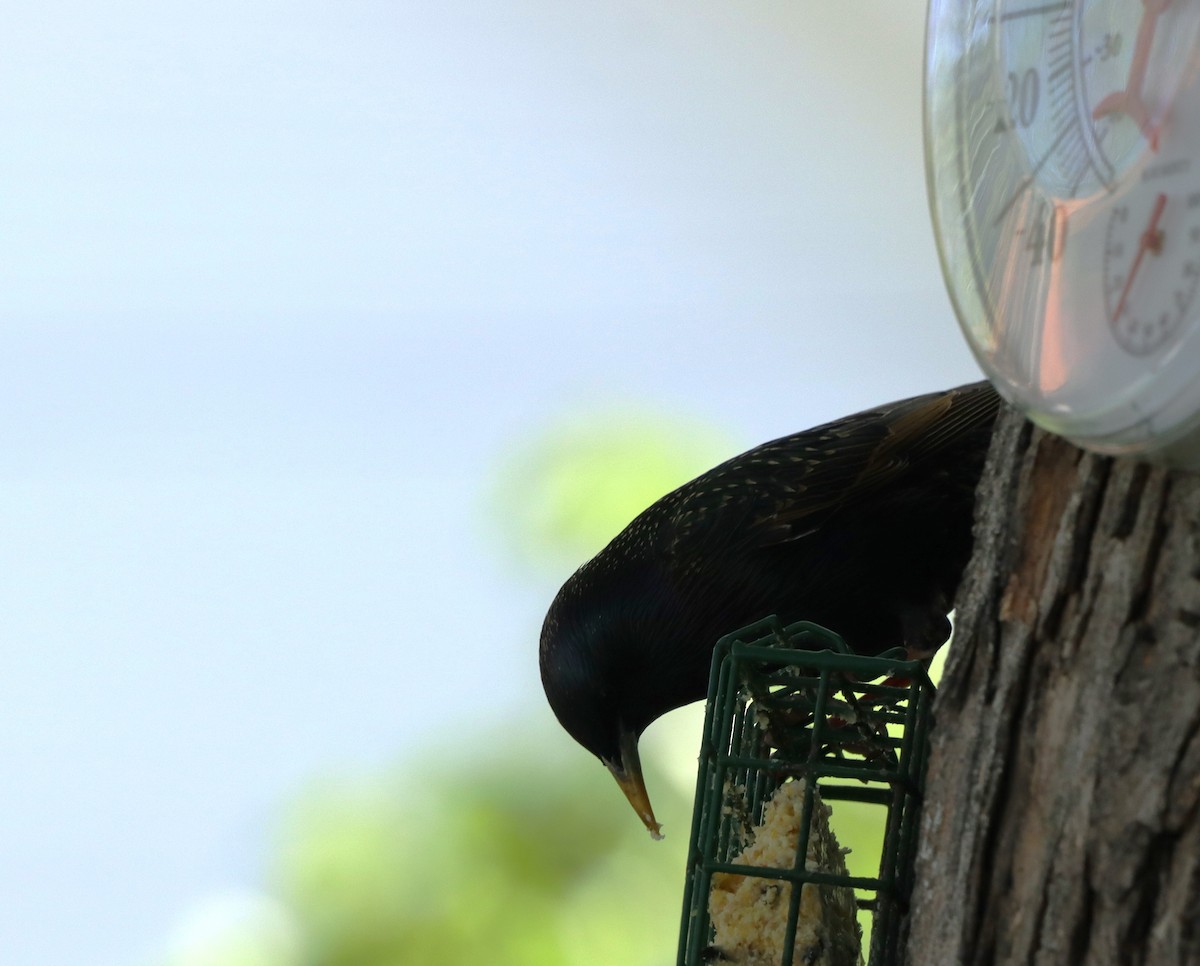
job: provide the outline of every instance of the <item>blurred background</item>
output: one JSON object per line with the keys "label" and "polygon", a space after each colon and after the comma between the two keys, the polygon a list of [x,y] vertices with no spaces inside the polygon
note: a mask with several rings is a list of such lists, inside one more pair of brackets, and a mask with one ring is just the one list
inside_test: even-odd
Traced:
{"label": "blurred background", "polygon": [[652,844],[602,767],[559,730],[542,697],[535,658],[541,618],[561,580],[653,498],[738,450],[873,404],[978,378],[943,291],[925,203],[921,134],[922,3],[679,0],[282,3],[46,0],[9,9],[1,32],[0,437],[4,467],[0,525],[0,707],[0,954],[5,962],[153,966],[361,966],[437,962],[665,964],[674,960],[699,717],[688,708],[653,726],[645,738],[648,783],[668,841]]}

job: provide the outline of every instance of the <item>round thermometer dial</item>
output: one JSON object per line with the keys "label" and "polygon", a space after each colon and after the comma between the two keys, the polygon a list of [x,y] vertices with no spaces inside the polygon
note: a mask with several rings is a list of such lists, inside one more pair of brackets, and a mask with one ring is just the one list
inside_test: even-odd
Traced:
{"label": "round thermometer dial", "polygon": [[1037,423],[1091,448],[1114,453],[1141,453],[1200,468],[1200,0],[930,0],[926,64],[926,156],[932,212],[945,278],[963,329],[980,363],[1005,394]]}

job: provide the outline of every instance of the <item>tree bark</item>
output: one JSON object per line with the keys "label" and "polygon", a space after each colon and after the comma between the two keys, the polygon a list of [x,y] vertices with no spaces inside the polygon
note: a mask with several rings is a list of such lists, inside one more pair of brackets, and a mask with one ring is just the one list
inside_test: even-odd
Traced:
{"label": "tree bark", "polygon": [[908,961],[915,966],[954,964],[1200,964],[1200,476],[1092,454],[1034,428],[1013,411],[1000,417],[980,490],[974,554],[959,593],[955,639],[937,701],[909,934]]}

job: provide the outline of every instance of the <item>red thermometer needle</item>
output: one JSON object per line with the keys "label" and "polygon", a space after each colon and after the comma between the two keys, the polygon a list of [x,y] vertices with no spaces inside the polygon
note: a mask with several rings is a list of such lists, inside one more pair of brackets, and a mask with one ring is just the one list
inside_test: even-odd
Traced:
{"label": "red thermometer needle", "polygon": [[1157,227],[1165,208],[1167,196],[1161,192],[1157,197],[1146,228],[1140,237],[1138,249],[1128,274],[1113,316],[1114,322],[1120,317],[1125,307],[1127,298],[1147,251],[1159,252],[1162,245],[1162,236]]}

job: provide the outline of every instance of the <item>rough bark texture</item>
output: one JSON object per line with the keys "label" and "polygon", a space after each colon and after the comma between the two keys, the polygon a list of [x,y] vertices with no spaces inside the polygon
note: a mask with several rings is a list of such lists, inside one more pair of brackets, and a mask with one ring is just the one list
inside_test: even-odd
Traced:
{"label": "rough bark texture", "polygon": [[956,634],[937,704],[908,950],[909,964],[1200,964],[1200,476],[1090,455],[1006,412],[1001,417],[981,489],[975,552],[959,596]]}

